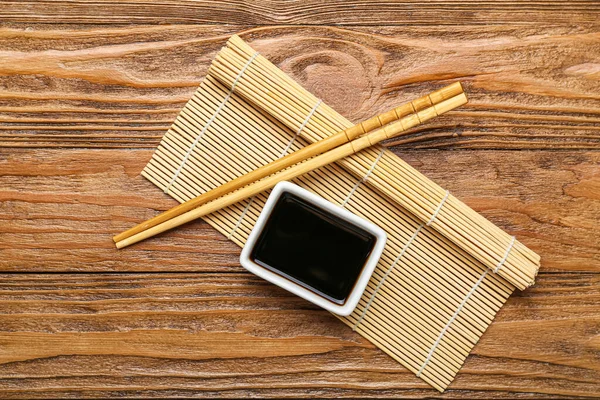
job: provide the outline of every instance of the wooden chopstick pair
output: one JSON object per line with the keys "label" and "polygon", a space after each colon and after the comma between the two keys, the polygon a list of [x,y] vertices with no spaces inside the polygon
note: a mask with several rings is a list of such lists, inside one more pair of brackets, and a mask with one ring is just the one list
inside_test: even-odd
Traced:
{"label": "wooden chopstick pair", "polygon": [[243,200],[272,187],[280,181],[292,179],[305,173],[343,158],[386,139],[392,138],[409,129],[466,103],[467,99],[460,83],[456,82],[430,94],[374,117],[274,161],[162,213],[114,237],[117,248],[125,247]]}

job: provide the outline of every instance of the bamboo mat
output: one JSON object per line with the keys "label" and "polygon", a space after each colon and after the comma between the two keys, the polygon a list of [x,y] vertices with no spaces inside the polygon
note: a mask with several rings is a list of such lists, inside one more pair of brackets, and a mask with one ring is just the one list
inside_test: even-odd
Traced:
{"label": "bamboo mat", "polygon": [[[377,146],[294,179],[295,183],[375,223],[386,231],[388,239],[383,255],[356,310],[342,321],[432,386],[442,391],[451,383],[471,350],[516,287],[475,255],[449,239],[439,229],[403,207],[390,190],[403,175],[404,162],[383,147]],[[286,76],[253,50],[229,80],[214,66],[166,134],[141,174],[178,201],[183,202],[299,148],[352,124],[316,98],[304,114],[287,118],[284,112],[276,112],[260,105],[260,91],[243,91],[244,80],[254,67],[274,68],[274,74]],[[268,196],[266,192],[204,217],[206,221],[239,246],[243,246]],[[275,98],[274,81],[265,80],[262,84],[268,96]],[[442,191],[435,194],[439,205],[450,198]],[[293,91],[304,90],[294,83]],[[437,211],[448,213],[452,208]]]}

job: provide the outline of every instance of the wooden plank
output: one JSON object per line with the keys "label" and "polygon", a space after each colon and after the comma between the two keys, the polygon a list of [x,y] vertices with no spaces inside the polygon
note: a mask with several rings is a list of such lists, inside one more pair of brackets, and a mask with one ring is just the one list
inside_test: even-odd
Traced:
{"label": "wooden plank", "polygon": [[[115,234],[172,206],[175,202],[138,174],[152,154],[152,150],[75,150],[65,151],[34,149],[16,150],[2,149],[0,156],[0,270],[19,272],[28,271],[49,272],[72,271],[239,271],[239,249],[207,225],[198,221],[121,251],[115,249],[111,238]],[[600,271],[600,228],[596,222],[600,211],[600,152],[502,151],[486,151],[467,150],[459,152],[437,151],[396,151],[405,160],[510,233],[517,235],[523,243],[542,256],[542,271]]]}
{"label": "wooden plank", "polygon": [[248,273],[223,274],[138,274],[0,275],[0,397],[5,398],[35,398],[72,396],[169,397],[325,396],[330,397],[557,398],[592,397],[600,392],[600,276],[596,274],[542,274],[536,286],[512,296],[478,344],[448,391],[441,395],[404,369],[328,313]]}
{"label": "wooden plank", "polygon": [[307,25],[329,24],[336,25],[382,25],[413,24],[431,25],[466,23],[486,24],[495,23],[515,23],[528,24],[542,21],[546,24],[555,23],[596,23],[599,11],[597,1],[531,1],[487,2],[479,0],[464,0],[455,2],[444,0],[421,2],[413,0],[398,2],[378,1],[345,1],[337,0],[324,2],[316,0],[278,1],[212,1],[168,0],[150,4],[139,0],[120,1],[110,0],[77,2],[61,1],[44,2],[28,1],[5,1],[0,12],[0,20],[7,21],[50,23],[60,21],[64,23],[93,24],[99,23],[110,24],[236,24],[242,23],[260,25],[302,24]]}
{"label": "wooden plank", "polygon": [[250,28],[246,26],[133,26],[121,27],[18,24],[0,29],[0,122],[0,146],[11,148],[153,148],[204,75],[213,56],[229,35],[241,29],[244,39],[303,85],[344,115],[359,121],[458,79],[464,82],[471,102],[459,111],[453,112],[392,143],[400,148],[479,149],[598,149],[600,145],[600,68],[599,25],[555,26],[544,23],[525,27],[517,25],[487,25],[372,27],[272,27]]}

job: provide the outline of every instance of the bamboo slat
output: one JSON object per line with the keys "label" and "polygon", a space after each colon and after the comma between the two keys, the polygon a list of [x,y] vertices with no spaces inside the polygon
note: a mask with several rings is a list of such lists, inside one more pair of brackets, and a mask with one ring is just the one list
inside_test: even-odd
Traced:
{"label": "bamboo slat", "polygon": [[[387,232],[388,240],[383,255],[356,310],[342,321],[432,386],[442,391],[451,383],[471,350],[514,289],[515,284],[490,270],[487,264],[445,235],[442,229],[425,221],[402,205],[391,194],[403,183],[402,161],[382,147],[374,146],[350,157],[299,176],[293,182],[377,224]],[[274,66],[252,51],[246,58],[237,56],[231,62],[233,75],[229,85],[225,76],[216,77],[216,59],[207,76],[166,134],[142,174],[181,203],[339,130],[345,129],[349,124],[323,102],[315,107],[318,101]],[[243,246],[268,196],[267,191],[203,217],[210,224],[239,246]],[[460,205],[449,197],[437,217],[449,225],[449,211]],[[289,96],[282,96],[282,89],[301,94],[292,104]],[[216,58],[223,60],[230,50],[224,49]],[[268,97],[262,105],[255,102],[257,96]],[[236,45],[246,47],[238,38],[234,38]],[[260,69],[265,75],[259,79],[256,74]]]}

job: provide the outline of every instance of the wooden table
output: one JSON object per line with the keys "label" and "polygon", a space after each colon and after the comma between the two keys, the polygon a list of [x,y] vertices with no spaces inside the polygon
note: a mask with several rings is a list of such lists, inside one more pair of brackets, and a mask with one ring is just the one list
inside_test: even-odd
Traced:
{"label": "wooden table", "polygon": [[[75,397],[429,397],[462,398],[555,398],[592,397],[600,394],[600,7],[598,2],[424,2],[258,1],[226,2],[169,0],[153,1],[4,1],[0,8],[0,398]],[[246,273],[238,264],[239,249],[203,222],[197,222],[125,250],[116,252],[110,236],[175,204],[139,174],[165,130],[206,73],[210,61],[229,35],[236,32],[307,88],[356,122],[459,78],[470,96],[470,105],[422,127],[406,140],[388,143],[403,158],[542,255],[542,267],[536,286],[514,294],[476,347],[452,385],[442,396],[324,311]]]}

